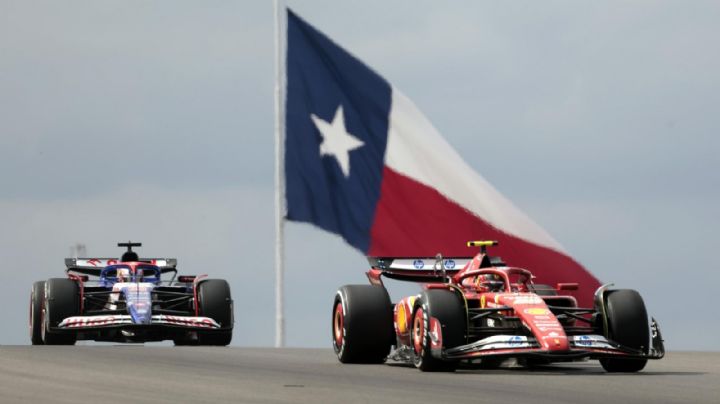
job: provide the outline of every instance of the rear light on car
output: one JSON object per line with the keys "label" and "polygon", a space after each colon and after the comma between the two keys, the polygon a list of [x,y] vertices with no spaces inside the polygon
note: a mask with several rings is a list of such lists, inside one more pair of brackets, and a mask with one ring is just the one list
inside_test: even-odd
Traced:
{"label": "rear light on car", "polygon": [[195,275],[182,275],[178,277],[178,281],[181,282],[185,283],[189,283],[194,281],[196,277]]}
{"label": "rear light on car", "polygon": [[578,290],[579,284],[577,283],[558,283],[556,289],[560,291],[574,291]]}

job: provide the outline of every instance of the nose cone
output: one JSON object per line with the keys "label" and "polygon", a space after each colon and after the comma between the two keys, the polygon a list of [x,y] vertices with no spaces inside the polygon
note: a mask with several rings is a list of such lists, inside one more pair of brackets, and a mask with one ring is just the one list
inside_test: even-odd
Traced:
{"label": "nose cone", "polygon": [[555,336],[548,335],[541,337],[540,343],[543,348],[549,351],[565,351],[569,350],[569,343],[567,338],[565,335],[559,336],[561,335]]}
{"label": "nose cone", "polygon": [[550,351],[565,351],[569,350],[569,343],[566,335],[564,329],[555,316],[547,307],[544,302],[540,304],[526,305],[520,305],[515,307],[516,315],[529,327],[536,338],[542,349]]}
{"label": "nose cone", "polygon": [[128,313],[129,313],[134,324],[151,324],[152,320],[152,304],[151,295],[152,285],[150,284],[138,283],[140,284],[125,284],[123,289],[126,300]]}
{"label": "nose cone", "polygon": [[149,304],[142,302],[137,302],[128,304],[128,309],[134,324],[151,324],[152,320],[151,311]]}

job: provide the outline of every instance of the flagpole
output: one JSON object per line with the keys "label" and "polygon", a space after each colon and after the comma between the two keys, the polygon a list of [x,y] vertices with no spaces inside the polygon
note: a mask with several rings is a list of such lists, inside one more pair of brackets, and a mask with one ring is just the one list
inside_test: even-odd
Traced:
{"label": "flagpole", "polygon": [[275,282],[276,324],[275,347],[279,348],[285,346],[284,297],[284,226],[285,206],[284,149],[284,89],[283,85],[284,79],[284,65],[282,31],[283,14],[285,7],[281,7],[278,0],[273,0],[275,29],[274,35],[275,49],[275,87],[274,91],[275,115],[275,205],[275,223],[276,227],[275,240]]}

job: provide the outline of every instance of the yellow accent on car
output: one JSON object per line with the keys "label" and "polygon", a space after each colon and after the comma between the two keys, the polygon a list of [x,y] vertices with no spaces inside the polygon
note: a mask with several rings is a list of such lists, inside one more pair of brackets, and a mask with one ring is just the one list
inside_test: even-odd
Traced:
{"label": "yellow accent on car", "polygon": [[406,306],[402,303],[398,305],[397,316],[397,323],[398,333],[401,334],[405,334],[407,331],[407,324],[405,307]]}
{"label": "yellow accent on car", "polygon": [[525,313],[533,315],[546,315],[550,313],[549,310],[548,310],[544,308],[530,308],[525,310]]}
{"label": "yellow accent on car", "polygon": [[398,305],[397,314],[397,319],[396,321],[399,334],[406,334],[409,330],[408,325],[409,327],[408,318],[409,316],[407,311],[409,308],[409,312],[411,315],[417,296],[408,296],[405,302],[401,301]]}
{"label": "yellow accent on car", "polygon": [[480,247],[493,246],[498,245],[498,241],[468,241],[467,243],[467,247]]}

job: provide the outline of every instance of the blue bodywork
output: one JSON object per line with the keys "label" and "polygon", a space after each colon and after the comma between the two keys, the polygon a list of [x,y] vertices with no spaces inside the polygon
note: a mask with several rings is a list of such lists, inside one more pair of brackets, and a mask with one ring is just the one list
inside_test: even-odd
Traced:
{"label": "blue bodywork", "polygon": [[[148,264],[140,264],[133,266],[126,264],[117,264],[115,265],[110,265],[103,269],[100,276],[100,283],[105,287],[122,294],[125,301],[128,313],[135,324],[152,324],[152,292],[155,286],[159,284],[161,272],[157,266]],[[122,271],[127,273],[128,277],[119,277],[118,273]]]}

